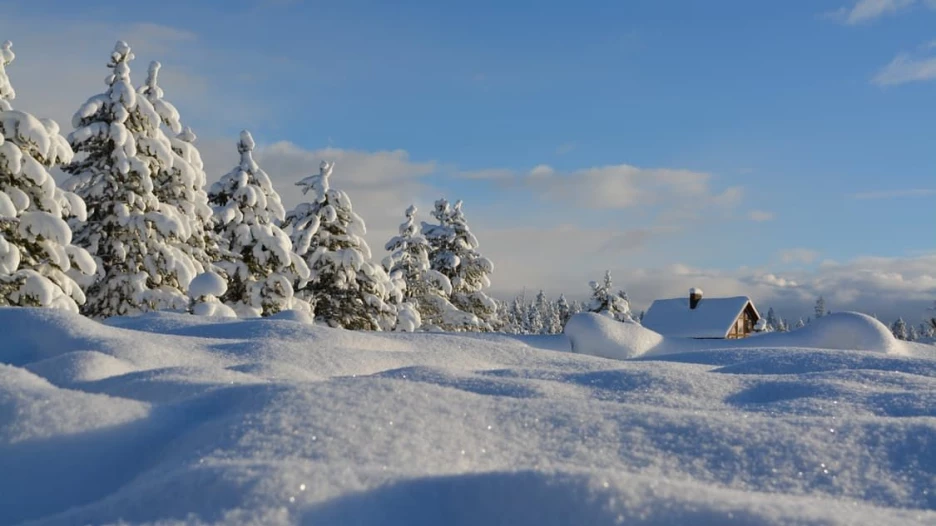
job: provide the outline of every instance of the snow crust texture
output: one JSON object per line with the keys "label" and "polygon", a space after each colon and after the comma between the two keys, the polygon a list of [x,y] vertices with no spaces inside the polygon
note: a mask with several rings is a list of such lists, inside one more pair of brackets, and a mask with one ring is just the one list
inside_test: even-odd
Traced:
{"label": "snow crust texture", "polygon": [[[682,348],[639,327],[596,315],[572,318],[570,336],[508,336],[492,334],[362,333],[313,325],[307,317],[285,312],[273,319],[232,320],[163,313],[111,318],[102,324],[62,310],[0,307],[0,524],[136,524],[465,525],[654,524],[673,525],[850,524],[936,524],[936,353],[931,346],[906,344],[898,349],[858,327],[865,319],[835,314],[813,324],[815,330],[710,345],[697,342]],[[599,342],[610,356],[614,348],[637,359],[613,360],[581,354]],[[588,342],[580,337],[589,323],[601,333]],[[630,333],[614,332],[604,321],[625,326]],[[861,350],[836,350],[842,341]]]}

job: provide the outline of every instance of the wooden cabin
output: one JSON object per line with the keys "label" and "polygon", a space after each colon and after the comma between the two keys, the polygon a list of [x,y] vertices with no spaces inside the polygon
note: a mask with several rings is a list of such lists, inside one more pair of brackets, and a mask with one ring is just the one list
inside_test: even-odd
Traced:
{"label": "wooden cabin", "polygon": [[704,298],[700,289],[692,288],[688,297],[656,300],[645,314],[642,322],[643,326],[665,336],[672,337],[703,339],[733,339],[744,338],[755,332],[755,326],[761,318],[750,298],[743,296],[720,298]]}

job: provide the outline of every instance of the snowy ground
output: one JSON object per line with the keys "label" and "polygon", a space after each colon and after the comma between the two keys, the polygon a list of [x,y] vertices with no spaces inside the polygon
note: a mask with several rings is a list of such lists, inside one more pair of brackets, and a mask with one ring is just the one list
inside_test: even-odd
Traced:
{"label": "snowy ground", "polygon": [[[107,325],[53,310],[0,309],[0,524],[173,523],[353,525],[582,524],[936,524],[936,347],[900,344],[881,336],[875,321],[854,315],[834,316],[801,334],[759,336],[740,343],[684,344],[587,317],[577,318],[566,336],[517,338],[500,336],[356,333],[316,327],[289,320],[224,321],[168,314],[110,320]],[[581,352],[636,358],[624,361],[588,356]]]}

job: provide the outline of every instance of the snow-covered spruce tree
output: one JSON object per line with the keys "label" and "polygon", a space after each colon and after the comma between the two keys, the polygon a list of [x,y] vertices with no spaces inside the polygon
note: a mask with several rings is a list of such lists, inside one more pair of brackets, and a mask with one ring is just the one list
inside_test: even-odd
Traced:
{"label": "snow-covered spruce tree", "polygon": [[211,227],[212,211],[205,188],[206,176],[200,154],[194,143],[196,137],[190,128],[182,126],[179,113],[175,106],[164,99],[164,92],[158,84],[158,74],[162,64],[155,61],[150,64],[146,83],[137,91],[151,103],[160,118],[169,141],[173,157],[172,165],[160,165],[152,175],[155,195],[160,202],[171,207],[167,212],[176,214],[183,232],[177,247],[192,258],[199,273],[214,269],[213,262],[221,259],[218,239]]}
{"label": "snow-covered spruce tree", "polygon": [[520,294],[513,299],[509,305],[504,309],[502,317],[503,321],[502,331],[509,334],[524,334],[524,323],[526,319],[526,313],[527,307],[524,302],[524,294]]}
{"label": "snow-covered spruce tree", "polygon": [[545,305],[544,330],[544,334],[558,334],[562,332],[563,328],[559,311],[558,303],[550,300],[546,300]]}
{"label": "snow-covered spruce tree", "polygon": [[589,283],[592,290],[592,297],[586,308],[590,312],[603,314],[623,322],[636,322],[631,312],[629,303],[625,291],[614,292],[610,271],[606,271],[604,279],[601,283],[593,281]]}
{"label": "snow-covered spruce tree", "polygon": [[402,304],[403,294],[382,266],[372,263],[370,248],[362,237],[366,231],[364,221],[353,211],[351,201],[343,191],[331,188],[329,179],[332,174],[334,165],[323,161],[318,174],[307,177],[297,183],[305,194],[310,194],[310,201],[299,205],[287,214],[283,226],[292,228],[291,235],[297,255],[304,260],[310,271],[308,282],[297,286],[297,295],[313,305],[316,319],[335,327],[359,330],[392,330],[397,322],[397,305]]}
{"label": "snow-covered spruce tree", "polygon": [[826,310],[824,297],[820,296],[817,300],[814,309],[815,314],[815,318],[818,319],[826,315]]}
{"label": "snow-covered spruce tree", "polygon": [[573,306],[568,301],[564,295],[561,293],[557,301],[556,309],[559,322],[559,333],[561,333],[564,328],[566,323],[573,313]]}
{"label": "snow-covered spruce tree", "polygon": [[72,176],[64,185],[82,197],[87,207],[87,221],[74,224],[75,244],[84,247],[95,257],[98,267],[96,278],[86,289],[87,301],[81,311],[91,317],[135,314],[146,310],[185,309],[188,305],[187,288],[197,269],[191,257],[175,247],[185,240],[186,230],[171,207],[159,203],[153,191],[153,174],[170,169],[174,161],[169,140],[159,128],[160,118],[150,102],[138,95],[131,85],[129,62],[134,58],[130,47],[122,41],[115,46],[108,66],[113,72],[106,78],[107,90],[84,103],[73,118],[74,129],[68,140],[78,157],[61,169]]}
{"label": "snow-covered spruce tree", "polygon": [[0,46],[0,306],[27,306],[60,308],[76,312],[85,297],[80,287],[68,274],[75,270],[88,276],[96,271],[94,261],[86,251],[71,244],[72,232],[66,221],[71,216],[84,220],[85,208],[80,198],[57,187],[47,168],[71,160],[73,152],[55,122],[12,109],[11,102],[16,95],[4,69],[15,59],[11,44],[8,40]]}
{"label": "snow-covered spruce tree", "polygon": [[309,270],[302,258],[295,254],[289,236],[277,225],[285,216],[281,201],[268,176],[253,159],[254,141],[250,133],[245,130],[241,132],[237,148],[240,158],[239,163],[211,187],[208,200],[214,206],[214,228],[220,239],[222,252],[228,256],[216,263],[228,278],[226,290],[220,299],[242,317],[266,316],[285,310],[311,311],[309,304],[294,296],[294,284],[302,286],[309,277]]}
{"label": "snow-covered spruce tree", "polygon": [[470,330],[478,325],[478,319],[471,314],[461,311],[448,300],[452,290],[451,282],[446,276],[430,267],[429,256],[430,247],[426,238],[419,233],[415,223],[416,206],[409,206],[405,213],[406,219],[400,226],[398,235],[389,240],[384,248],[391,253],[381,263],[390,274],[399,273],[405,281],[404,297],[406,301],[414,304],[418,310],[423,326],[426,330]]}
{"label": "snow-covered spruce tree", "polygon": [[906,341],[909,337],[908,329],[906,323],[900,316],[891,326],[891,331],[894,337],[900,340]]}
{"label": "snow-covered spruce tree", "polygon": [[526,319],[524,325],[524,332],[528,334],[543,334],[545,331],[545,320],[547,316],[547,308],[544,291],[540,290],[531,303],[526,313]]}
{"label": "snow-covered spruce tree", "polygon": [[496,302],[483,291],[491,285],[489,276],[493,271],[493,263],[478,252],[479,241],[471,232],[461,208],[463,203],[459,200],[453,207],[444,199],[437,200],[432,214],[439,223],[435,225],[422,223],[422,233],[428,241],[430,246],[429,256],[431,268],[439,272],[448,278],[452,286],[451,301],[458,309],[476,316],[479,321],[478,328],[483,331],[498,330],[500,325]]}
{"label": "snow-covered spruce tree", "polygon": [[774,309],[770,307],[766,316],[767,332],[773,332],[778,330],[778,326],[779,324]]}

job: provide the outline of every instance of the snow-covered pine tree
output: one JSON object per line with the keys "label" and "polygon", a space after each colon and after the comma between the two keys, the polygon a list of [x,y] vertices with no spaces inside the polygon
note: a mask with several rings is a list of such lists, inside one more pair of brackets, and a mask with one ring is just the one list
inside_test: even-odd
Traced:
{"label": "snow-covered pine tree", "polygon": [[160,204],[154,193],[152,174],[171,168],[174,159],[169,141],[160,129],[159,116],[147,99],[138,96],[131,84],[129,63],[134,58],[130,46],[121,41],[115,47],[108,66],[112,71],[106,80],[107,90],[84,103],[73,118],[74,129],[68,140],[78,156],[61,169],[72,176],[64,185],[84,199],[87,209],[87,221],[73,223],[76,245],[84,247],[95,257],[98,267],[96,278],[86,289],[87,301],[81,310],[88,316],[97,317],[133,314],[148,310],[185,309],[188,304],[187,287],[197,270],[192,258],[175,247],[185,239],[186,230],[168,206]]}
{"label": "snow-covered pine tree", "polygon": [[814,309],[816,320],[822,317],[826,314],[825,299],[820,295],[816,302]]}
{"label": "snow-covered pine tree", "polygon": [[893,336],[899,340],[907,341],[909,336],[908,329],[906,323],[900,316],[891,326],[891,331]]}
{"label": "snow-covered pine tree", "polygon": [[916,341],[920,339],[921,335],[916,326],[912,325],[913,324],[908,324],[908,336],[907,340],[912,342]]}
{"label": "snow-covered pine tree", "polygon": [[440,330],[457,331],[470,330],[478,325],[478,319],[469,313],[462,312],[449,301],[452,289],[451,283],[447,277],[430,267],[429,256],[430,247],[425,237],[420,234],[415,224],[416,206],[411,206],[405,211],[406,219],[400,226],[398,235],[389,240],[384,248],[391,253],[383,260],[383,267],[392,274],[398,272],[402,274],[406,283],[404,297],[407,301],[415,304],[419,312],[422,323],[427,330]]}
{"label": "snow-covered pine tree", "polygon": [[314,306],[316,318],[334,327],[359,330],[392,330],[397,322],[397,306],[403,302],[403,292],[394,283],[384,268],[372,262],[370,249],[363,237],[366,231],[364,220],[353,211],[351,201],[345,192],[329,187],[334,164],[322,161],[318,174],[307,177],[297,183],[305,194],[310,194],[310,201],[300,204],[286,215],[283,226],[292,228],[291,234],[296,254],[304,260],[310,270],[308,282],[297,286],[297,295]]}
{"label": "snow-covered pine tree", "polygon": [[573,306],[568,301],[564,295],[561,293],[557,301],[556,309],[559,321],[559,333],[561,333],[573,312]]}
{"label": "snow-covered pine tree", "polygon": [[609,269],[605,274],[604,280],[600,283],[592,281],[589,286],[592,288],[592,297],[586,308],[589,312],[600,313],[608,316],[623,322],[636,322],[630,310],[630,305],[625,293],[623,291],[613,292],[613,284]]}
{"label": "snow-covered pine tree", "polygon": [[563,326],[560,315],[557,301],[546,300],[544,324],[544,334],[558,334],[562,332]]}
{"label": "snow-covered pine tree", "polygon": [[524,334],[524,322],[526,318],[526,306],[524,303],[524,295],[520,294],[514,298],[504,311],[503,322],[503,332],[510,334]]}
{"label": "snow-covered pine tree", "polygon": [[71,160],[73,152],[54,121],[46,119],[41,120],[27,113],[13,110],[11,102],[16,96],[5,70],[15,57],[11,42],[7,41],[0,46],[0,306],[27,306],[60,308],[75,312],[86,299],[80,287],[68,274],[75,270],[88,276],[95,272],[95,262],[85,250],[71,244],[72,232],[66,221],[70,217],[85,218],[84,202],[76,195],[58,188],[48,172],[48,167]]}
{"label": "snow-covered pine tree", "polygon": [[778,331],[779,323],[776,315],[774,309],[770,307],[766,316],[767,332]]}
{"label": "snow-covered pine tree", "polygon": [[154,60],[150,65],[146,82],[137,91],[151,103],[160,118],[171,147],[173,161],[171,165],[162,165],[152,174],[154,193],[160,202],[170,207],[167,213],[175,214],[184,232],[177,247],[192,258],[199,273],[214,270],[214,262],[221,259],[218,238],[212,229],[212,211],[205,188],[206,176],[200,153],[194,143],[196,136],[191,129],[182,125],[179,113],[175,106],[164,99],[164,91],[158,84],[158,74],[162,65]]}
{"label": "snow-covered pine tree", "polygon": [[525,326],[526,333],[531,334],[543,334],[546,330],[546,324],[548,313],[548,306],[544,291],[540,290],[535,297],[527,311],[527,318]]}
{"label": "snow-covered pine tree", "polygon": [[444,198],[436,201],[432,215],[439,223],[434,225],[422,223],[422,232],[428,241],[431,248],[429,256],[431,268],[446,276],[452,285],[451,302],[460,310],[474,315],[479,321],[478,328],[483,331],[498,330],[500,325],[496,303],[483,291],[491,285],[489,276],[493,271],[493,263],[478,252],[478,241],[469,228],[462,210],[462,201],[457,201],[453,207]]}
{"label": "snow-covered pine tree", "polygon": [[802,319],[804,318],[799,318],[795,325],[795,329],[799,329],[805,326],[806,324],[806,322]]}
{"label": "snow-covered pine tree", "polygon": [[266,316],[285,310],[311,311],[310,304],[294,296],[294,283],[301,287],[310,276],[309,269],[302,258],[295,254],[289,236],[276,224],[286,216],[281,201],[268,176],[253,159],[254,140],[247,130],[241,132],[237,148],[240,158],[238,165],[211,186],[208,200],[214,207],[214,229],[221,241],[222,252],[229,256],[216,264],[222,268],[228,279],[227,290],[220,299],[241,317]]}

